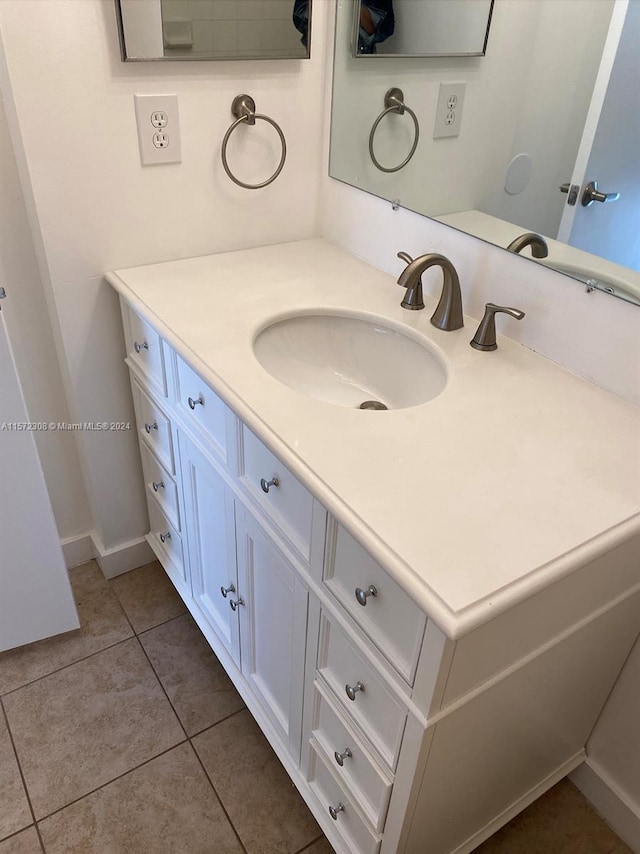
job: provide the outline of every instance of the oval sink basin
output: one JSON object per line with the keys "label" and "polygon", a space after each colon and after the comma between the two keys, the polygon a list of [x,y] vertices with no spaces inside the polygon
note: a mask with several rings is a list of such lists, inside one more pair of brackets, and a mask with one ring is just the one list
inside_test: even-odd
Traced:
{"label": "oval sink basin", "polygon": [[420,341],[384,323],[362,318],[356,315],[323,313],[319,314],[300,314],[276,321],[261,331],[253,342],[254,353],[262,367],[277,380],[295,390],[324,402],[353,408],[374,409],[397,409],[419,405],[437,396],[446,386],[446,370],[436,355]]}

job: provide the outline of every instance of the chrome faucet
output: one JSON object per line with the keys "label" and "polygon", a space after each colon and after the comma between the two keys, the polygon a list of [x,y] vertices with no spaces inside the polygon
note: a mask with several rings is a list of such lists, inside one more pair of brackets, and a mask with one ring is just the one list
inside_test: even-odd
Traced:
{"label": "chrome faucet", "polygon": [[530,246],[533,258],[543,258],[547,257],[549,253],[548,246],[545,240],[542,236],[532,232],[526,232],[516,238],[507,246],[507,250],[516,253],[520,253],[525,247]]}
{"label": "chrome faucet", "polygon": [[445,331],[452,331],[463,327],[462,303],[460,285],[458,274],[450,260],[442,255],[434,253],[424,254],[413,260],[407,253],[399,252],[397,256],[408,264],[396,282],[407,289],[405,296],[401,303],[402,307],[411,310],[424,309],[421,276],[426,269],[435,266],[441,267],[443,274],[443,286],[441,296],[435,311],[431,318],[431,323],[438,328]]}

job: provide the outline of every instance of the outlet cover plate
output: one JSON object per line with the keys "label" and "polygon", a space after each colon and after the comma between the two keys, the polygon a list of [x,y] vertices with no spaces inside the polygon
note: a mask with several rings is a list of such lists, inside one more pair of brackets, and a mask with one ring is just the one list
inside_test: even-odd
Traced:
{"label": "outlet cover plate", "polygon": [[[177,94],[157,95],[139,95],[135,94],[134,100],[141,164],[146,165],[181,163],[181,148],[178,103]],[[158,122],[154,126],[153,117],[158,113],[162,113],[166,118],[166,123],[162,126],[162,130],[158,131]]]}
{"label": "outlet cover plate", "polygon": [[456,83],[441,83],[439,92],[434,129],[433,139],[459,136],[462,117],[466,85],[465,81]]}

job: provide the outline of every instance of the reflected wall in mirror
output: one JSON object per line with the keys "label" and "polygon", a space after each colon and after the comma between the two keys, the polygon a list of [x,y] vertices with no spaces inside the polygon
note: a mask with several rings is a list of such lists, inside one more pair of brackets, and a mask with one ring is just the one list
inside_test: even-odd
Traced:
{"label": "reflected wall in mirror", "polygon": [[[482,57],[356,59],[352,54],[354,0],[338,0],[337,9],[331,137],[330,176],[505,248],[525,232],[544,236],[547,250],[535,248],[538,261],[584,282],[587,289],[603,290],[640,305],[640,156],[640,0],[494,0],[487,54]],[[453,128],[447,125],[443,136],[443,95],[450,91],[441,84],[451,84],[462,95],[454,109]],[[392,87],[402,90],[406,110],[391,108],[377,124],[373,141],[370,131],[385,108],[385,95]],[[388,167],[404,162],[413,145],[416,131],[410,112],[414,111],[421,131],[414,156],[399,171],[381,171],[370,155],[370,141],[378,164]],[[532,258],[532,245],[523,240],[522,256]],[[589,184],[598,184],[589,197]]]}
{"label": "reflected wall in mirror", "polygon": [[354,4],[353,35],[353,52],[355,56],[443,56],[483,55],[486,49],[493,0],[357,0]]}
{"label": "reflected wall in mirror", "polygon": [[300,59],[309,57],[309,42],[312,0],[115,0],[123,61],[270,59]]}

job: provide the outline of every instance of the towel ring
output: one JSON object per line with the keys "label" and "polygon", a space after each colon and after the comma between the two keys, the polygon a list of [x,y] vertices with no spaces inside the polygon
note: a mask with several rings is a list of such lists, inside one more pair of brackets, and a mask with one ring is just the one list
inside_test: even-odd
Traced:
{"label": "towel ring", "polygon": [[[387,91],[384,98],[384,109],[376,119],[371,129],[369,137],[369,151],[371,159],[376,167],[381,171],[388,173],[399,171],[410,161],[416,150],[419,138],[419,124],[415,112],[404,103],[404,96],[402,90],[394,87]],[[414,140],[410,151],[408,155],[399,165],[392,167],[386,167],[380,164],[374,153],[373,144],[374,136],[378,126],[382,119],[389,113],[395,112],[402,116],[405,111],[410,115],[413,121],[415,133]]]}
{"label": "towel ring", "polygon": [[[228,129],[223,139],[221,151],[222,163],[226,173],[233,182],[246,189],[259,189],[267,186],[273,182],[281,172],[285,162],[287,150],[285,137],[279,125],[269,117],[255,112],[256,107],[254,99],[247,94],[235,96],[230,110],[236,119]],[[282,155],[276,171],[264,182],[253,184],[243,182],[232,173],[228,164],[226,153],[228,141],[235,128],[242,123],[254,126],[256,119],[264,120],[277,131],[282,147]]]}

